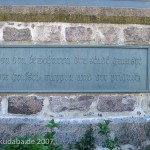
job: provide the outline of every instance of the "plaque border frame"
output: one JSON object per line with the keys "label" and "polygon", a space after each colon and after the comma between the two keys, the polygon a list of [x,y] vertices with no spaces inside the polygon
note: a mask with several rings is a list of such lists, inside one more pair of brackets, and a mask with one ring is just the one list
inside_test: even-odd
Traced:
{"label": "plaque border frame", "polygon": [[34,48],[38,47],[49,48],[47,47],[53,48],[57,47],[58,48],[75,48],[73,47],[80,48],[111,48],[128,49],[147,49],[147,81],[146,90],[113,90],[109,90],[91,91],[84,91],[84,90],[80,92],[80,91],[47,91],[30,90],[31,91],[26,90],[20,91],[6,91],[1,90],[0,93],[34,93],[32,92],[37,93],[146,93],[150,92],[150,46],[140,45],[139,46],[133,45],[118,45],[120,46],[112,45],[58,45],[40,44],[34,44],[36,45],[30,44],[14,44],[16,45],[8,44],[7,45],[3,44],[5,45],[0,45],[0,48],[19,48]]}

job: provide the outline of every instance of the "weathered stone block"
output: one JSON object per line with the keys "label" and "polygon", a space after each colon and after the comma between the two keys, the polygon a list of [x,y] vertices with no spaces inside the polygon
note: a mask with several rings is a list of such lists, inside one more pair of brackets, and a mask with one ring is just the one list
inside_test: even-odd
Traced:
{"label": "weathered stone block", "polygon": [[98,32],[96,37],[98,42],[98,43],[105,44],[113,44],[118,43],[119,39],[119,30],[120,32],[119,28],[115,27],[102,27],[104,26],[98,28],[99,32]]}
{"label": "weathered stone block", "polygon": [[43,41],[48,42],[60,42],[61,38],[61,26],[57,26],[51,25],[48,26],[44,25],[38,25],[40,26],[36,26],[35,29],[35,33],[34,40],[36,41],[38,41],[45,42]]}
{"label": "weathered stone block", "polygon": [[[129,147],[135,146],[135,150],[145,150],[145,143],[143,146],[143,142],[149,141],[150,137],[150,122],[147,122],[147,118],[143,118],[139,117],[135,118],[136,117],[125,117],[123,118],[112,118],[111,121],[112,121],[109,127],[110,127],[111,137],[117,137],[119,140],[119,144],[122,145],[130,144],[131,146]],[[74,144],[82,138],[85,133],[88,128],[89,130],[89,126],[91,123],[93,128],[94,133],[95,143],[96,146],[101,146],[105,139],[105,137],[98,134],[99,129],[97,125],[99,122],[103,122],[101,118],[95,118],[85,119],[79,118],[81,119],[70,119],[62,120],[58,122],[59,126],[58,130],[56,130],[56,134],[55,138],[57,144],[61,144],[63,145],[65,150],[66,150],[65,147],[69,144]],[[0,131],[0,140],[4,140],[9,139],[13,137],[19,136],[23,136],[24,135],[30,131],[31,136],[32,135],[43,135],[47,132],[49,131],[46,127],[47,123],[48,124],[49,120],[42,119],[36,118],[28,118],[30,117],[22,118],[7,117],[5,118],[0,118],[0,124],[1,122]],[[128,150],[126,149],[121,149],[124,150]],[[138,148],[136,147],[141,146]]]}
{"label": "weathered stone block", "polygon": [[128,96],[100,96],[99,99],[97,106],[97,109],[102,112],[118,112],[129,111],[133,111],[134,109],[134,105],[136,101],[136,100],[135,96],[130,95]]}
{"label": "weathered stone block", "polygon": [[142,44],[149,43],[150,41],[150,28],[140,27],[126,27],[128,28],[124,29],[124,34],[125,42],[137,44]]}
{"label": "weathered stone block", "polygon": [[67,27],[65,33],[66,31],[66,40],[70,42],[87,42],[92,40],[92,29],[90,28],[88,28],[81,26],[77,27]]}
{"label": "weathered stone block", "polygon": [[30,29],[26,28],[28,29],[18,29],[14,28],[6,27],[3,32],[3,37],[5,41],[31,41],[31,37],[32,39],[31,34],[31,33]]}
{"label": "weathered stone block", "polygon": [[25,115],[35,114],[41,111],[42,110],[43,102],[44,98],[43,97],[33,96],[11,96],[9,97],[8,98],[8,113],[19,114],[27,114]]}
{"label": "weathered stone block", "polygon": [[89,109],[89,108],[91,105],[94,99],[94,96],[90,96],[85,95],[81,96],[54,96],[50,97],[50,103],[52,111],[57,112],[59,112],[67,110],[78,110],[83,111]]}

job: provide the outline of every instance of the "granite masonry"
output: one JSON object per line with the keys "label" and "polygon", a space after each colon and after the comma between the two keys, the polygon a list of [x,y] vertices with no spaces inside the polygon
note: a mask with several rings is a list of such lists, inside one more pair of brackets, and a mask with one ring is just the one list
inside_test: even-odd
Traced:
{"label": "granite masonry", "polygon": [[122,25],[112,24],[97,24],[91,23],[92,24],[63,23],[38,23],[34,22],[30,23],[14,22],[1,22],[0,31],[1,35],[0,37],[0,41],[1,43],[12,44],[17,42],[19,44],[23,44],[25,41],[25,44],[55,44],[66,45],[79,44],[102,45],[114,45],[118,46],[123,45],[149,45],[150,43],[150,26],[148,25],[142,25],[130,24],[126,25],[120,24]]}
{"label": "granite masonry", "polygon": [[[89,124],[93,124],[97,147],[98,145],[100,150],[102,140],[97,134],[97,123],[103,121],[104,119],[108,119],[112,121],[111,126],[112,136],[118,136],[123,150],[142,149],[150,143],[150,93],[69,93],[65,93],[0,93],[0,139],[8,139],[13,136],[19,135],[23,135],[29,131],[34,134],[44,134],[46,131],[45,125],[53,118],[61,125],[58,129],[56,138],[57,142],[64,145],[64,147],[68,144],[79,140],[84,133]],[[101,24],[91,23],[87,24],[81,23],[64,23],[60,22],[56,23],[47,22],[0,22],[0,43],[7,45],[41,44],[42,45],[96,45],[103,46],[107,45],[116,46],[126,46],[131,45],[142,46],[140,45],[150,46],[150,25],[124,24]]]}

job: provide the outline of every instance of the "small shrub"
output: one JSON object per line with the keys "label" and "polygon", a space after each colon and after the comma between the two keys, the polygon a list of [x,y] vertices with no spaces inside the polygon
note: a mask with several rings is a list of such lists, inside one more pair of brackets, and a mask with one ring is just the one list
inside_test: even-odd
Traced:
{"label": "small shrub", "polygon": [[48,146],[49,149],[47,150],[62,150],[62,146],[60,145],[56,145],[55,140],[54,142],[54,137],[56,133],[54,130],[56,128],[58,128],[58,124],[54,122],[54,119],[52,119],[47,126],[50,130],[50,132],[47,132],[45,136],[44,137],[45,139],[49,141],[49,143],[45,145]]}
{"label": "small shrub", "polygon": [[145,150],[150,150],[150,145],[149,145],[147,146],[146,146]]}
{"label": "small shrub", "polygon": [[14,139],[11,139],[11,144],[7,144],[3,145],[4,146],[0,149],[3,150],[62,150],[62,146],[60,145],[56,145],[54,138],[56,131],[55,133],[54,128],[57,128],[58,126],[59,125],[54,122],[54,119],[52,119],[47,126],[50,130],[50,132],[47,132],[44,137],[44,138],[38,135],[37,135],[33,137],[30,136],[30,134],[27,134],[23,137],[18,137]]}
{"label": "small shrub", "polygon": [[86,131],[84,136],[82,137],[80,141],[75,144],[75,148],[78,150],[94,150],[95,148],[95,140],[93,136],[93,129],[91,125],[90,125],[88,130]]}
{"label": "small shrub", "polygon": [[109,148],[107,149],[113,150],[115,148],[121,147],[120,146],[118,142],[118,139],[116,137],[113,139],[110,138],[110,131],[109,126],[111,122],[110,120],[104,120],[104,123],[100,123],[98,124],[99,130],[98,134],[102,135],[100,136],[105,136],[106,138],[105,143],[104,141],[102,147],[105,148]]}

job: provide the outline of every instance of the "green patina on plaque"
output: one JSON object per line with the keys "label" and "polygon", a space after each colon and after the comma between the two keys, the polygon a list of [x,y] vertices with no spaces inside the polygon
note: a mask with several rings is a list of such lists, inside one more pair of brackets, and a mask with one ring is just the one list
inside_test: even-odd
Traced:
{"label": "green patina on plaque", "polygon": [[18,46],[14,47],[1,47],[0,50],[0,91],[3,92],[148,92],[148,71],[148,62],[148,54],[149,56],[148,48],[123,48],[111,47],[113,48],[105,47],[104,48],[98,47],[59,47],[25,46]]}

